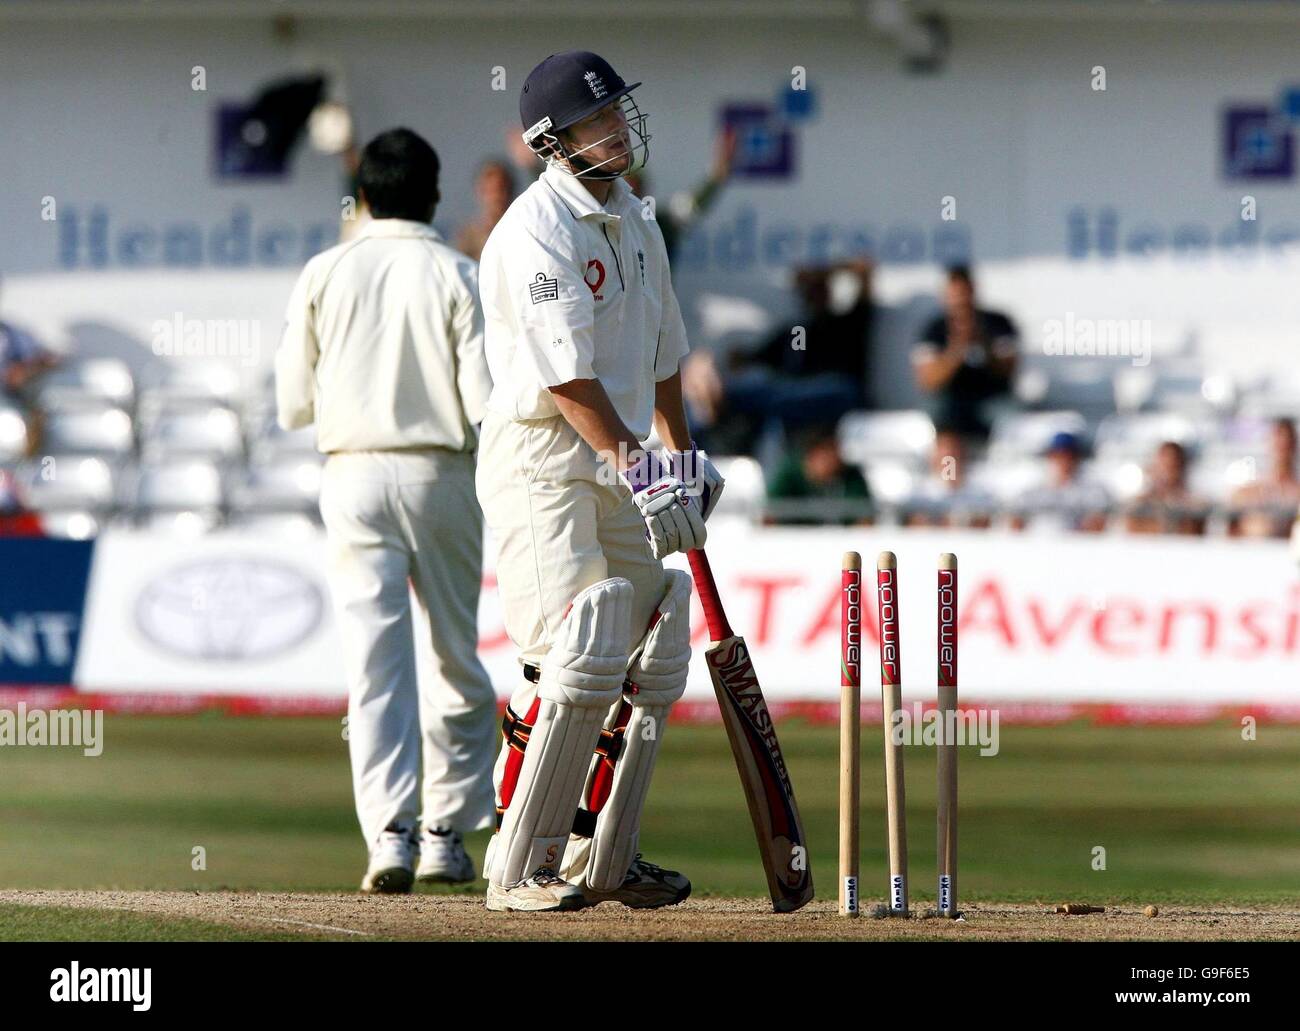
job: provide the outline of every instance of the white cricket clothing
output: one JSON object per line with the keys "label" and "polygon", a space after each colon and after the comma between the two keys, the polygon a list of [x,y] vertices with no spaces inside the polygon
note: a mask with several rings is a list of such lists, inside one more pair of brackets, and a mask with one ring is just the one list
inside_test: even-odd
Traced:
{"label": "white cricket clothing", "polygon": [[[477,469],[477,492],[497,554],[497,579],[504,626],[524,662],[542,665],[570,605],[581,591],[612,576],[630,580],[635,590],[633,641],[639,641],[665,592],[664,565],[653,557],[644,522],[628,488],[602,474],[603,463],[563,416],[523,423],[489,412],[482,426],[482,440]],[[537,687],[522,678],[512,688],[512,706],[518,714],[527,713]]]}
{"label": "white cricket clothing", "polygon": [[348,734],[356,811],[368,845],[393,821],[467,832],[490,825],[494,809],[492,766],[497,727],[495,690],[477,655],[477,613],[482,572],[482,520],[474,495],[474,459],[471,454],[434,451],[335,453],[324,464],[320,504],[328,539],[327,576],[338,620],[344,672],[349,689]]}
{"label": "white cricket clothing", "polygon": [[312,257],[300,275],[288,305],[284,335],[276,356],[278,418],[282,427],[293,430],[316,422],[318,448],[323,452],[407,449],[437,447],[469,452],[475,445],[475,425],[481,422],[491,383],[483,352],[482,319],[477,299],[477,274],[473,261],[448,246],[429,225],[401,219],[374,219],[352,239]]}
{"label": "white cricket clothing", "polygon": [[[652,429],[656,384],[675,375],[688,348],[661,232],[622,179],[614,181],[606,205],[599,205],[581,182],[552,166],[515,201],[490,235],[481,255],[480,274],[487,358],[494,383],[483,427],[476,489],[498,551],[497,572],[505,629],[525,661],[541,665],[539,685],[520,678],[511,694],[511,710],[522,719],[536,707],[534,724],[521,760],[509,776],[511,746],[502,747],[495,770],[499,802],[510,798],[487,859],[490,884],[501,887],[531,873],[535,864],[554,871],[564,857],[601,725],[609,725],[622,705],[621,672],[613,671],[607,697],[593,698],[591,709],[555,702],[549,686],[565,665],[567,618],[585,592],[603,581],[629,585],[627,640],[639,643],[665,594],[666,575],[646,539],[646,524],[628,488],[610,476],[592,449],[560,413],[549,388],[578,379],[598,379],[627,428],[643,441]],[[632,841],[651,766],[634,758],[634,768],[616,807],[620,841]],[[489,908],[514,906],[489,889]],[[586,856],[591,848],[579,838],[576,847]]]}
{"label": "white cricket clothing", "polygon": [[[524,661],[545,668],[574,599],[594,584],[616,576],[632,583],[631,642],[639,643],[664,597],[667,579],[663,564],[653,556],[640,513],[628,488],[601,475],[602,464],[592,449],[562,416],[527,422],[514,421],[490,410],[483,424],[481,451],[477,471],[477,490],[492,537],[498,549],[497,576],[504,626]],[[512,685],[510,707],[517,716],[530,713],[540,688],[522,676]],[[500,801],[511,749],[507,744],[499,754],[493,775]],[[610,700],[610,709],[599,713],[607,726],[623,699],[616,689]],[[563,795],[571,818],[575,815],[577,796]],[[589,745],[579,759],[584,770],[590,766],[592,757]],[[490,865],[501,837],[498,833],[488,852]],[[562,849],[550,861],[566,863]],[[516,871],[522,868],[523,858],[515,854]],[[525,779],[522,769],[514,788]],[[524,758],[532,753],[531,741]]]}
{"label": "white cricket clothing", "polygon": [[599,379],[623,422],[640,440],[646,439],[651,430],[656,383],[672,376],[689,350],[680,311],[671,283],[663,237],[655,220],[644,217],[642,205],[622,179],[615,180],[607,203],[601,207],[578,179],[550,166],[515,202],[491,232],[481,255],[480,284],[485,324],[485,348],[494,386],[487,404],[491,411],[517,421],[547,419],[560,413],[548,388],[579,379]]}
{"label": "white cricket clothing", "polygon": [[357,815],[367,844],[373,847],[389,824],[442,826],[462,833],[490,824],[494,806],[491,772],[496,712],[494,688],[477,656],[477,606],[482,574],[482,518],[474,491],[476,433],[489,389],[473,262],[446,246],[428,225],[396,218],[372,220],[354,239],[312,258],[299,278],[289,306],[285,335],[276,357],[278,417],[285,429],[316,423],[318,448],[327,454],[319,502],[328,540],[327,576],[337,614],[349,700],[348,738]]}

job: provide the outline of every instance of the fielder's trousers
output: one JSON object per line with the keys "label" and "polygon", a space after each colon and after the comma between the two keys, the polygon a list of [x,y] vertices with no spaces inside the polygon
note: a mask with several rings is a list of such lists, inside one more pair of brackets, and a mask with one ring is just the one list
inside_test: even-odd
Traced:
{"label": "fielder's trousers", "polygon": [[477,612],[482,573],[482,516],[475,497],[473,454],[434,449],[419,451],[332,453],[324,467],[320,503],[328,539],[328,578],[338,618],[349,697],[348,738],[357,815],[368,846],[393,819],[465,831],[488,827],[494,816],[492,765],[497,729],[495,691],[477,655]]}

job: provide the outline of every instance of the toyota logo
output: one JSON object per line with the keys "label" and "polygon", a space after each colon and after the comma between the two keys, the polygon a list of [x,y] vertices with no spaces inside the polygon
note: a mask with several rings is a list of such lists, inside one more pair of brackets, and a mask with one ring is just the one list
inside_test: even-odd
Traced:
{"label": "toyota logo", "polygon": [[317,585],[292,566],[278,561],[251,557],[235,557],[202,560],[179,565],[154,579],[141,591],[135,606],[136,624],[143,635],[158,648],[181,658],[240,662],[262,660],[287,652],[308,638],[320,625],[324,608],[323,594]]}

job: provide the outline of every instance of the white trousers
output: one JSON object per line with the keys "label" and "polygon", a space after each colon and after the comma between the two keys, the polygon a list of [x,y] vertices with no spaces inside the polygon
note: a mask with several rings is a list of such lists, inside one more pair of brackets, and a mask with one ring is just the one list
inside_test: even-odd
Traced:
{"label": "white trousers", "polygon": [[[654,559],[646,534],[646,525],[626,487],[600,482],[597,456],[562,417],[520,423],[489,412],[482,425],[477,480],[478,495],[498,551],[497,578],[505,629],[524,661],[540,665],[571,602],[580,591],[608,577],[626,577],[634,587],[632,643],[638,643],[663,597],[667,582],[661,561]],[[528,714],[538,689],[522,677],[511,688],[511,709],[519,716]],[[499,787],[510,748],[502,746],[494,777]]]}
{"label": "white trousers", "polygon": [[495,807],[491,772],[497,722],[495,691],[477,655],[477,614],[482,572],[482,516],[474,495],[474,458],[470,454],[431,449],[425,451],[336,453],[327,458],[319,501],[329,544],[328,578],[338,619],[349,698],[348,738],[357,815],[368,846],[395,819],[466,832],[490,825]]}

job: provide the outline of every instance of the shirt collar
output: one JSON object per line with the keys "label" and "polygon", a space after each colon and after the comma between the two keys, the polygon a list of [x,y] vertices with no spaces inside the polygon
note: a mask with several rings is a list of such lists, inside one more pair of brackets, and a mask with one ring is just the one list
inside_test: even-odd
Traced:
{"label": "shirt collar", "polygon": [[620,212],[631,189],[621,178],[614,181],[607,205],[602,207],[576,177],[552,165],[548,165],[541,177],[577,218],[593,218],[598,221],[617,222],[621,220]]}
{"label": "shirt collar", "polygon": [[418,237],[441,241],[441,235],[428,224],[410,220],[395,218],[372,219],[360,230],[360,234],[372,237]]}

